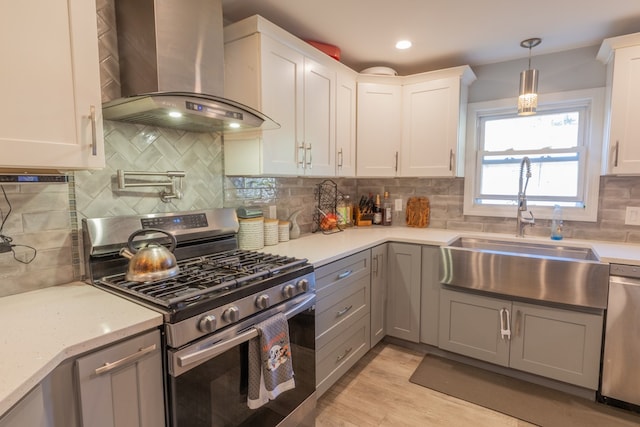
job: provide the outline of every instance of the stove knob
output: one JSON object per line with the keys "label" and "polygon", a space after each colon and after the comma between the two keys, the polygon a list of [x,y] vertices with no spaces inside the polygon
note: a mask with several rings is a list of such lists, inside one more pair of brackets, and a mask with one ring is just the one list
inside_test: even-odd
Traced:
{"label": "stove knob", "polygon": [[222,316],[225,321],[231,323],[236,322],[239,320],[240,314],[238,307],[234,306],[231,306],[223,312]]}
{"label": "stove knob", "polygon": [[296,286],[299,291],[304,292],[308,292],[309,290],[309,283],[307,279],[303,279],[299,281],[298,281]]}
{"label": "stove knob", "polygon": [[282,293],[285,298],[290,298],[294,296],[295,290],[296,289],[294,285],[290,284],[288,284],[284,286]]}
{"label": "stove knob", "polygon": [[269,295],[267,294],[262,294],[257,297],[255,303],[256,307],[260,309],[265,309],[269,307]]}
{"label": "stove knob", "polygon": [[203,316],[200,320],[198,325],[198,329],[203,332],[207,332],[210,333],[216,330],[216,317],[213,315],[206,315],[208,316]]}

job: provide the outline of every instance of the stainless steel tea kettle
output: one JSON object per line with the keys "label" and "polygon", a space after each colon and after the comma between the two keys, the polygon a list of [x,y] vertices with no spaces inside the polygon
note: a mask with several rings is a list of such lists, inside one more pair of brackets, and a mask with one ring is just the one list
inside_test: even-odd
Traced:
{"label": "stainless steel tea kettle", "polygon": [[[175,236],[168,232],[158,229],[141,229],[131,234],[128,239],[127,248],[120,249],[120,255],[129,259],[128,270],[125,277],[128,281],[143,282],[148,282],[168,278],[178,274],[179,270],[176,259],[173,253],[176,247],[177,243]],[[161,233],[167,235],[171,241],[170,247],[168,249],[163,245],[153,242],[137,250],[133,245],[134,238],[140,235],[149,233]]]}

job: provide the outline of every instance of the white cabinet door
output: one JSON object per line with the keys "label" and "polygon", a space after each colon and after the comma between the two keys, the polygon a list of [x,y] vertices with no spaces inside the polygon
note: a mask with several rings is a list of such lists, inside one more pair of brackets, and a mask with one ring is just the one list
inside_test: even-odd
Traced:
{"label": "white cabinet door", "polygon": [[357,176],[366,177],[392,177],[398,174],[398,166],[401,134],[402,112],[402,87],[398,84],[364,83],[358,83],[357,90],[358,107],[357,112]]}
{"label": "white cabinet door", "polygon": [[303,141],[305,148],[303,171],[306,176],[335,176],[335,85],[336,79],[334,71],[308,58],[304,58],[305,69],[304,78],[304,136]]}
{"label": "white cabinet door", "polygon": [[262,104],[259,108],[268,116],[280,124],[280,129],[263,131],[263,174],[296,175],[303,165],[304,146],[303,125],[304,103],[303,95],[304,75],[304,58],[302,54],[266,36],[261,36],[261,63],[262,71],[261,80]]}
{"label": "white cabinet door", "polygon": [[610,172],[614,174],[640,174],[640,122],[637,115],[640,110],[640,45],[615,50],[611,98],[609,143],[610,155]]}
{"label": "white cabinet door", "polygon": [[460,80],[456,78],[449,78],[410,84],[403,86],[403,123],[402,142],[400,152],[400,176],[412,177],[453,176],[455,172],[454,167],[454,156],[456,155],[458,140],[460,97]]}
{"label": "white cabinet door", "polygon": [[0,18],[0,56],[2,60],[2,76],[0,80],[0,91],[3,101],[0,105],[0,167],[74,169],[104,167],[104,157],[97,35],[96,7],[93,1],[74,0],[64,1],[46,1],[25,0],[16,2],[3,2]]}
{"label": "white cabinet door", "polygon": [[335,176],[346,177],[354,177],[356,173],[356,98],[357,100],[355,75],[344,72],[338,72],[336,80],[336,169]]}

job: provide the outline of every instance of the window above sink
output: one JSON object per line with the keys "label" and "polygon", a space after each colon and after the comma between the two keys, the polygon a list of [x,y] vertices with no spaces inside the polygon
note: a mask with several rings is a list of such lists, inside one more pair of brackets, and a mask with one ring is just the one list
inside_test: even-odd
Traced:
{"label": "window above sink", "polygon": [[464,215],[515,217],[517,202],[519,169],[522,158],[527,155],[531,160],[532,178],[529,183],[527,194],[528,207],[538,218],[547,219],[551,218],[553,206],[557,204],[563,207],[565,220],[596,221],[597,213],[601,155],[604,97],[603,88],[540,95],[541,102],[536,115],[524,117],[517,116],[515,99],[509,99],[469,104],[467,144],[465,171],[465,190]]}

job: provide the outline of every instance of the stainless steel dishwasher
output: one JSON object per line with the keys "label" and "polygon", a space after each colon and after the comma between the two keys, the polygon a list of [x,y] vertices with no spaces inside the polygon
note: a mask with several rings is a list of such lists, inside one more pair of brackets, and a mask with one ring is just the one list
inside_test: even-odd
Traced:
{"label": "stainless steel dishwasher", "polygon": [[620,406],[629,406],[636,411],[640,409],[640,371],[637,367],[640,356],[640,266],[610,264],[610,275],[606,327],[600,396],[602,401]]}

